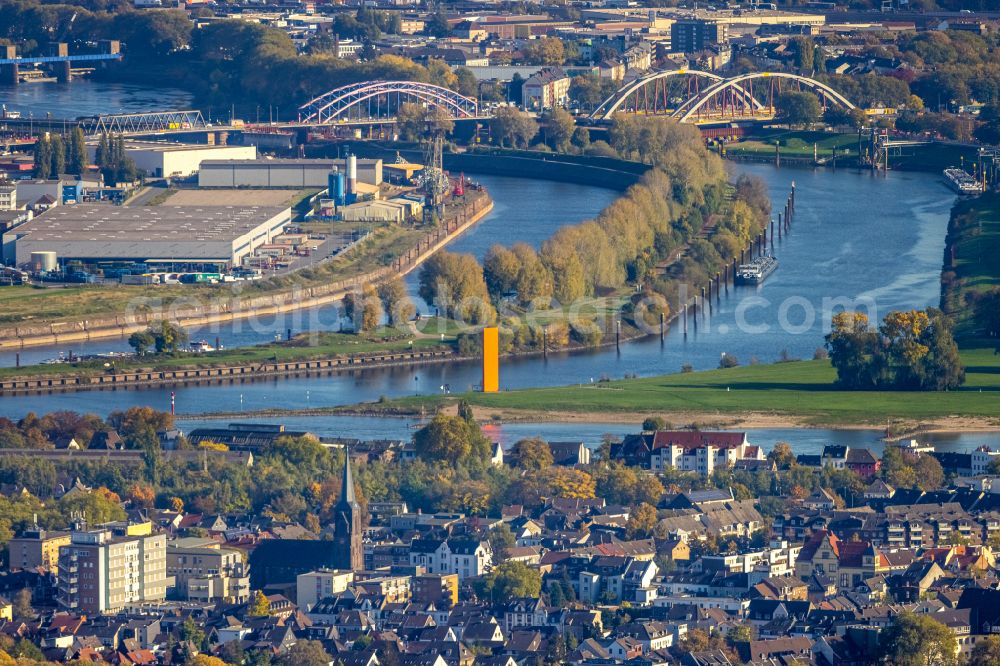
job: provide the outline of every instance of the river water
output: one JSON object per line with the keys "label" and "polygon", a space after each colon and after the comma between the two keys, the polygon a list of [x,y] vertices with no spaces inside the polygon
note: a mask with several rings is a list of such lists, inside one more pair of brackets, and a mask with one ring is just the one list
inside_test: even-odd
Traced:
{"label": "river water", "polygon": [[[597,378],[674,373],[685,363],[700,369],[715,367],[722,352],[735,356],[742,362],[771,362],[783,354],[808,359],[821,345],[833,310],[862,305],[875,319],[892,309],[936,306],[948,214],[954,197],[935,174],[893,172],[876,176],[849,170],[812,170],[741,164],[733,170],[755,174],[767,181],[777,211],[795,182],[798,202],[793,230],[774,247],[781,266],[761,287],[732,288],[685,336],[678,321],[662,343],[655,337],[609,349],[504,360],[501,369],[501,386],[509,389],[591,382]],[[0,415],[18,417],[26,413],[68,409],[102,414],[137,404],[167,409],[174,392],[179,415],[341,405],[411,394],[469,390],[480,381],[476,363],[451,363],[258,381],[251,383],[1,397]],[[537,246],[560,226],[591,218],[618,195],[614,191],[595,187],[512,178],[479,176],[495,200],[495,211],[450,246],[451,251],[472,253],[481,258],[492,243],[528,242]],[[220,337],[224,346],[233,347],[270,340],[290,327],[295,331],[337,328],[335,309],[326,307],[253,323],[238,322],[213,330],[192,331],[193,339]],[[412,424],[404,420],[313,417],[280,420],[325,435],[406,438]],[[613,424],[518,424],[501,426],[495,437],[508,442],[526,434],[543,433],[554,438],[599,442],[602,433],[624,434],[630,428]],[[878,434],[870,431],[757,431],[763,445],[784,439],[802,453],[828,442],[873,445]],[[937,436],[942,449],[965,450],[981,443],[1000,445],[1000,436],[971,435]],[[112,339],[74,347],[75,354],[127,349],[124,341]],[[66,349],[42,348],[22,351],[22,363],[51,358]],[[77,111],[69,116],[96,112],[93,105],[65,103]],[[70,83],[74,95],[85,85],[98,92],[98,82]],[[133,94],[161,101],[156,92],[137,90]],[[13,354],[2,354],[0,364],[13,365]],[[31,95],[33,86],[21,86],[15,94]],[[128,92],[120,87],[117,100]]]}
{"label": "river water", "polygon": [[148,86],[79,79],[68,83],[50,82],[26,83],[16,86],[0,86],[0,100],[8,109],[21,112],[22,117],[44,118],[48,115],[57,119],[74,119],[78,117],[106,114],[136,113],[163,110],[179,110],[191,108],[192,97],[188,92],[174,88],[152,88]]}

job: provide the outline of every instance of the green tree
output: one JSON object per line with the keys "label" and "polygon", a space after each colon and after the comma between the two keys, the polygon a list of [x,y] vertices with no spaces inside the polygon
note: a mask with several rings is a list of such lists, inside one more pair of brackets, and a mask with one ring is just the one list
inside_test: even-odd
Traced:
{"label": "green tree", "polygon": [[148,330],[133,333],[128,339],[128,343],[139,356],[144,356],[149,350],[155,346],[155,336]]}
{"label": "green tree", "polygon": [[86,173],[89,162],[87,149],[82,128],[77,127],[71,132],[67,148],[67,157],[66,172],[71,174],[82,175]]}
{"label": "green tree", "polygon": [[501,604],[519,598],[538,598],[541,593],[541,575],[538,570],[530,567],[522,562],[515,561],[503,563],[494,568],[491,572],[474,582],[477,594],[482,599],[495,604]]}
{"label": "green tree", "polygon": [[879,634],[879,653],[887,662],[896,666],[950,666],[959,663],[957,654],[958,648],[955,636],[951,629],[935,620],[930,615],[905,612],[898,615],[891,624]]}
{"label": "green tree", "polygon": [[440,10],[432,15],[425,23],[425,27],[424,31],[427,35],[440,38],[448,36],[451,32],[451,28],[444,13]]}
{"label": "green tree", "polygon": [[821,106],[818,98],[814,93],[791,90],[786,90],[780,94],[775,104],[777,118],[790,125],[803,125],[808,127],[817,122],[821,115]]}
{"label": "green tree", "polygon": [[65,172],[66,158],[66,147],[61,135],[57,134],[52,134],[49,139],[50,145],[50,161],[48,177],[51,179],[57,179]]}
{"label": "green tree", "polygon": [[512,448],[512,453],[519,467],[526,470],[543,470],[553,465],[554,461],[551,448],[542,438],[532,437],[517,441]]}
{"label": "green tree", "polygon": [[438,414],[414,435],[414,442],[417,455],[424,460],[442,462],[454,465],[465,463],[471,459],[481,461],[486,459],[490,452],[490,443],[482,434],[477,425],[459,417],[442,414]]}
{"label": "green tree", "polygon": [[502,562],[505,558],[506,551],[516,545],[516,536],[507,523],[502,523],[489,531],[488,538],[493,555],[494,562]]}
{"label": "green tree", "polygon": [[51,144],[46,134],[42,134],[37,137],[34,149],[34,158],[33,177],[43,179],[48,178],[51,170],[52,154]]}
{"label": "green tree", "polygon": [[398,106],[396,116],[396,123],[400,136],[407,141],[417,141],[423,138],[426,128],[426,121],[425,110],[421,105],[410,102],[406,102]]}

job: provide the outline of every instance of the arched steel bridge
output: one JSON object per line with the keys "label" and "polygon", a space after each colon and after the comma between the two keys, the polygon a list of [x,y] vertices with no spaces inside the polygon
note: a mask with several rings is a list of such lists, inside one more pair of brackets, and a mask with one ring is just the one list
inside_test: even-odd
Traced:
{"label": "arched steel bridge", "polygon": [[[757,72],[726,78],[710,72],[687,69],[678,69],[651,73],[627,83],[602,103],[590,116],[596,120],[609,120],[618,112],[629,112],[646,115],[665,115],[686,123],[708,122],[734,119],[764,119],[774,117],[776,100],[781,91],[782,83],[795,89],[807,89],[817,94],[824,109],[830,104],[850,109],[856,107],[840,93],[826,85],[808,77],[782,72]],[[670,78],[686,82],[687,90],[680,87]],[[753,82],[764,79],[767,85],[761,86],[759,81],[755,92]],[[703,79],[708,81],[707,86],[701,86]],[[679,105],[671,103],[681,98]]]}
{"label": "arched steel bridge", "polygon": [[455,118],[475,118],[479,114],[477,101],[443,87],[427,83],[408,81],[365,81],[336,88],[304,104],[299,109],[301,123],[332,124],[349,119],[353,116],[373,118],[392,116],[404,102],[415,102],[443,109]]}

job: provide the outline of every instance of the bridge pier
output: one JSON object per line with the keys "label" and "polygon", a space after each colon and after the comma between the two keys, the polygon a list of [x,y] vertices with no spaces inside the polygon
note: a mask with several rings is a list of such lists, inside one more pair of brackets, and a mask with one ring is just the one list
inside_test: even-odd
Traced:
{"label": "bridge pier", "polygon": [[[0,65],[0,84],[14,86],[18,85],[19,71],[18,63]],[[8,45],[0,46],[0,57],[7,59],[12,59],[17,58],[16,46]]]}
{"label": "bridge pier", "polygon": [[53,63],[52,66],[58,81],[63,83],[68,82],[72,79],[72,65],[68,57],[68,43],[53,43],[49,45],[49,55],[56,57],[67,58],[67,60]]}

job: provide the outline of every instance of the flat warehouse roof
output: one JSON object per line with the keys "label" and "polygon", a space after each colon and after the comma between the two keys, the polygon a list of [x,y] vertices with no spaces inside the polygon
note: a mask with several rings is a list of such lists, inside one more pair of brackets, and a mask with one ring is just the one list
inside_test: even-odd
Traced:
{"label": "flat warehouse roof", "polygon": [[231,256],[234,241],[261,228],[276,218],[289,214],[288,206],[173,206],[169,205],[133,207],[111,206],[100,204],[77,204],[52,208],[29,222],[7,232],[7,237],[14,235],[20,247],[29,246],[33,249],[50,249],[68,257],[115,256],[169,257],[174,256],[203,257]]}
{"label": "flat warehouse roof", "polygon": [[230,240],[246,234],[289,209],[281,206],[175,206],[168,205],[133,207],[98,204],[78,204],[55,207],[15,229],[19,236],[30,235],[32,240],[78,241],[163,241],[167,240],[204,241]]}

